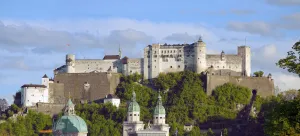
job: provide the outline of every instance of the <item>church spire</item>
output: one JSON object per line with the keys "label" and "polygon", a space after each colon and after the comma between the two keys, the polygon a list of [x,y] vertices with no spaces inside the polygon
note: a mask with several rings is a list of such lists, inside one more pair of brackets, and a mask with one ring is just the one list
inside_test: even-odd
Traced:
{"label": "church spire", "polygon": [[69,95],[69,99],[65,107],[64,115],[68,116],[73,115],[75,115],[75,106],[71,100]]}
{"label": "church spire", "polygon": [[121,48],[119,43],[119,54],[120,60],[122,57],[122,53]]}
{"label": "church spire", "polygon": [[156,106],[154,110],[153,119],[154,124],[165,124],[165,120],[166,114],[164,106],[162,104],[162,98],[160,94],[160,90],[158,93],[158,100]]}
{"label": "church spire", "polygon": [[135,102],[136,100],[136,95],[135,91],[133,91],[132,96],[132,102]]}
{"label": "church spire", "polygon": [[158,106],[162,106],[162,102],[161,98],[162,98],[160,94],[160,90],[158,93],[158,99],[157,104]]}

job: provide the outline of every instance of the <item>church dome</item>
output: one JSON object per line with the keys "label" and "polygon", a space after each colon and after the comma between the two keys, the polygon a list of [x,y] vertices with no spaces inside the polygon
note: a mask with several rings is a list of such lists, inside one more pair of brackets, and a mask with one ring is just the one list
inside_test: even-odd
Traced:
{"label": "church dome", "polygon": [[74,108],[75,106],[70,99],[69,100],[65,108],[64,114],[55,124],[53,128],[53,132],[56,133],[61,133],[65,134],[72,133],[88,133],[87,125],[86,124],[84,120],[80,117],[75,114],[75,110]]}
{"label": "church dome", "polygon": [[140,112],[140,108],[138,103],[136,101],[136,95],[134,91],[133,92],[133,96],[131,102],[129,104],[128,108],[128,112]]}
{"label": "church dome", "polygon": [[58,131],[64,133],[88,133],[87,125],[86,124],[84,120],[80,117],[75,115],[70,115],[72,116],[62,116],[56,123],[55,128],[54,126],[54,131]]}
{"label": "church dome", "polygon": [[154,110],[154,115],[156,115],[165,114],[166,112],[165,113],[165,108],[163,107],[160,94],[159,93],[158,100],[157,104]]}

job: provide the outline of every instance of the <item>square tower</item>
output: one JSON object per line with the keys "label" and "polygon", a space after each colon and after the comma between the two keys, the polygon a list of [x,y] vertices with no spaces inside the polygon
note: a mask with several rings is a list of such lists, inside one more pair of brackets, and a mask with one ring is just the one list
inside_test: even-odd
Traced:
{"label": "square tower", "polygon": [[242,72],[244,76],[248,76],[248,78],[251,74],[251,50],[249,46],[238,46],[238,55],[242,57]]}

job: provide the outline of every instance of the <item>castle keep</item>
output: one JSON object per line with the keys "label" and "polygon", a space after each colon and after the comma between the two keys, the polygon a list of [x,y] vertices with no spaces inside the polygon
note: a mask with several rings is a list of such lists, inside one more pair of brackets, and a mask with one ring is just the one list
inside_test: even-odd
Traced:
{"label": "castle keep", "polygon": [[134,73],[138,73],[143,75],[144,79],[149,79],[156,78],[160,73],[177,72],[186,70],[190,70],[198,73],[205,72],[210,68],[212,68],[217,71],[218,70],[226,70],[228,74],[232,75],[241,76],[250,76],[251,70],[251,54],[250,47],[244,46],[238,47],[238,54],[227,54],[223,51],[219,54],[207,54],[206,49],[206,45],[204,41],[200,37],[198,41],[194,43],[190,44],[168,45],[155,44],[149,45],[144,49],[144,58],[137,58],[131,59],[127,57],[122,58],[121,54],[121,50],[119,50],[119,55],[107,55],[102,59],[75,59],[75,55],[69,53],[66,57],[66,65],[59,68],[54,71],[55,75],[61,73],[74,73],[107,72],[108,70],[114,73],[121,73],[125,75],[129,75]]}

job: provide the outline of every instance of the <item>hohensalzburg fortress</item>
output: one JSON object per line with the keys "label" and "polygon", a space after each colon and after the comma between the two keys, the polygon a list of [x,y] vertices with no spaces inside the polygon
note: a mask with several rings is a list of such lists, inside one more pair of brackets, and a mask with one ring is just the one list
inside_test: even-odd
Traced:
{"label": "hohensalzburg fortress", "polygon": [[123,57],[120,48],[119,51],[119,55],[105,55],[103,59],[75,59],[75,55],[69,53],[66,57],[66,64],[54,70],[54,74],[63,73],[77,73],[104,72],[121,73],[125,75],[129,75],[137,72],[138,73],[143,75],[145,80],[146,79],[156,78],[160,73],[177,72],[186,70],[190,70],[198,73],[205,72],[209,69],[215,71],[216,75],[224,75],[225,72],[227,75],[244,76],[250,76],[251,70],[251,54],[250,47],[246,46],[239,46],[237,50],[237,54],[225,54],[223,50],[220,54],[207,54],[206,44],[200,36],[198,41],[194,43],[190,44],[176,44],[178,45],[156,44],[148,45],[144,50],[144,58],[133,58]]}

